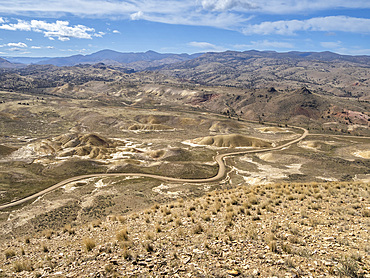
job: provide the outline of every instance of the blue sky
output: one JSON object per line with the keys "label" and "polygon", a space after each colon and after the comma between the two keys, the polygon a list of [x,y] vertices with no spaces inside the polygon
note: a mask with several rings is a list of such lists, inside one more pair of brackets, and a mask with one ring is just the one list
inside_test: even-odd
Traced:
{"label": "blue sky", "polygon": [[343,54],[360,55],[370,55],[370,0],[203,0],[129,0],[125,1],[105,0],[0,0],[0,56],[50,57],[67,56],[78,54],[88,54],[104,49],[110,49],[123,52],[140,52],[151,50],[163,53],[191,53],[211,51],[237,50],[241,51],[253,49],[262,50],[273,50],[281,52],[292,51],[331,51]]}

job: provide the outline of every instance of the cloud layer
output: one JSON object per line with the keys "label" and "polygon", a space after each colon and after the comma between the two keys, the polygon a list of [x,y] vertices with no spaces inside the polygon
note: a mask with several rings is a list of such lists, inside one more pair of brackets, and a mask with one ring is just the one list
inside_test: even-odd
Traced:
{"label": "cloud layer", "polygon": [[56,38],[62,41],[68,40],[71,38],[90,39],[94,36],[99,37],[105,34],[101,32],[95,33],[95,29],[82,25],[69,26],[69,21],[57,21],[53,23],[48,23],[44,21],[38,20],[25,21],[19,19],[17,23],[9,23],[0,25],[0,29],[14,31],[27,31],[40,32],[44,34],[44,36],[52,40]]}
{"label": "cloud layer", "polygon": [[362,18],[357,18],[345,16],[329,16],[327,17],[319,17],[313,18],[306,20],[289,20],[285,21],[265,22],[258,24],[253,25],[249,25],[243,29],[243,33],[247,35],[257,34],[262,35],[278,34],[279,35],[293,35],[301,31],[323,31],[328,32],[337,31],[357,33],[370,33],[370,19]]}
{"label": "cloud layer", "polygon": [[[265,14],[305,14],[311,11],[350,9],[363,9],[370,8],[370,1],[366,0],[328,0],[324,1],[320,0],[221,0],[191,0],[187,1],[179,0],[138,0],[134,1],[122,0],[66,0],[62,1],[56,0],[18,0],[8,1],[0,0],[0,10],[4,14],[35,16],[33,15],[58,16],[70,14],[87,17],[113,17],[137,20],[142,19],[150,21],[174,24],[180,24],[206,26],[211,26],[221,28],[226,28],[239,27],[249,20],[252,15]],[[0,23],[4,23],[2,18],[0,18]]]}

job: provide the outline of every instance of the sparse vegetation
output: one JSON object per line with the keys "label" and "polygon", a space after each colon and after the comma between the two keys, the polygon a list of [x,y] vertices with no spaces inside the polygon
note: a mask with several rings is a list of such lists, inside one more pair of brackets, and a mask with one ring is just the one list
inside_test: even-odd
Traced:
{"label": "sparse vegetation", "polygon": [[87,251],[89,252],[94,249],[96,245],[95,241],[91,238],[84,238],[83,240],[83,244],[84,244]]}

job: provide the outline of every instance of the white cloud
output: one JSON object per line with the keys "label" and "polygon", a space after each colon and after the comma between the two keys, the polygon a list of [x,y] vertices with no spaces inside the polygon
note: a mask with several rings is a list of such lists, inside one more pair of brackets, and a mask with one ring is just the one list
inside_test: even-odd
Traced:
{"label": "white cloud", "polygon": [[31,49],[54,49],[54,47],[52,46],[31,46]]}
{"label": "white cloud", "polygon": [[38,20],[34,20],[28,21],[18,20],[18,23],[12,23],[4,24],[0,25],[0,29],[15,31],[25,31],[42,32],[46,38],[47,37],[53,41],[55,37],[62,41],[66,41],[72,38],[86,39],[90,39],[94,36],[101,36],[105,34],[102,32],[95,33],[95,29],[83,25],[79,25],[69,26],[69,21],[60,21],[58,20],[54,23],[48,23],[44,21]]}
{"label": "white cloud", "polygon": [[192,42],[187,43],[187,45],[193,47],[201,49],[201,51],[208,52],[216,51],[218,52],[227,50],[224,47],[215,45],[211,43],[205,42],[200,42],[194,41]]}
{"label": "white cloud", "polygon": [[95,37],[102,37],[104,34],[105,36],[105,32],[99,32],[92,35]]}
{"label": "white cloud", "polygon": [[247,35],[254,34],[259,34],[266,35],[270,34],[289,35],[293,35],[297,32],[302,31],[323,31],[328,32],[337,31],[357,33],[370,33],[370,19],[364,18],[357,18],[345,16],[329,16],[327,17],[321,17],[313,18],[306,20],[289,20],[285,21],[265,22],[258,24],[253,25],[249,25],[243,29],[243,33]]}
{"label": "white cloud", "polygon": [[[3,14],[34,16],[63,16],[67,14],[93,18],[114,18],[151,21],[169,24],[177,24],[215,27],[225,29],[240,30],[253,15],[264,14],[302,14],[306,15],[314,11],[356,9],[365,9],[370,8],[370,0],[364,0],[257,0],[134,0],[43,0],[14,0],[10,1],[0,0],[0,10]],[[244,32],[248,34],[268,34],[272,33],[281,34],[293,34],[298,31],[306,30],[313,31],[320,28],[319,23],[299,20],[267,22],[254,25],[247,25]],[[73,37],[80,38],[90,38],[94,36],[95,30],[81,25],[71,26],[57,26],[64,30],[53,31],[40,29],[41,32],[47,32],[49,39],[67,40]],[[16,30],[35,31],[29,22],[19,22]],[[2,29],[14,30],[15,26],[6,23],[5,19],[1,18]],[[342,31],[347,27],[343,26]]]}
{"label": "white cloud", "polygon": [[112,33],[119,34],[120,34],[120,31],[117,30],[113,30]]}
{"label": "white cloud", "polygon": [[238,45],[234,45],[234,48],[239,49],[248,49],[265,50],[279,48],[289,49],[293,49],[294,48],[294,44],[287,42],[275,41],[264,40],[260,41],[251,41],[250,44]]}
{"label": "white cloud", "polygon": [[336,41],[338,42],[321,42],[320,45],[325,48],[332,49],[337,48],[341,46],[341,41]]}
{"label": "white cloud", "polygon": [[27,41],[32,41],[32,39],[30,38],[26,38]]}
{"label": "white cloud", "polygon": [[5,23],[5,21],[1,16],[0,19],[0,23]]}
{"label": "white cloud", "polygon": [[204,9],[207,9],[213,11],[225,11],[229,10],[258,12],[274,14],[286,14],[305,13],[308,11],[318,11],[322,10],[343,8],[358,9],[370,8],[370,2],[367,0],[354,0],[350,1],[344,0],[328,0],[324,1],[320,0],[309,0],[311,1],[303,0],[202,0],[201,2]]}
{"label": "white cloud", "polygon": [[11,43],[5,44],[10,47],[25,48],[27,47],[27,44],[20,42],[16,43]]}
{"label": "white cloud", "polygon": [[206,49],[215,49],[218,47],[213,44],[206,42],[200,42],[192,41],[194,42],[189,42],[188,45],[194,47]]}
{"label": "white cloud", "polygon": [[203,8],[215,11],[223,11],[237,8],[248,9],[255,9],[258,7],[253,1],[233,0],[203,0],[202,3]]}
{"label": "white cloud", "polygon": [[131,20],[136,20],[143,19],[144,17],[144,13],[141,11],[139,11],[130,15]]}

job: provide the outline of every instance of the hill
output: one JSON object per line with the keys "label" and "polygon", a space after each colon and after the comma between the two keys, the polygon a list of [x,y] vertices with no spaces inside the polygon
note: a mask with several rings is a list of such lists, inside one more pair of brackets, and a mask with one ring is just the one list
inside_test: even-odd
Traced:
{"label": "hill", "polygon": [[[38,61],[36,59],[34,64],[45,65],[49,64],[57,66],[74,66],[80,64],[90,64],[103,63],[109,65],[115,65],[117,66],[124,65],[129,68],[137,70],[141,70],[152,67],[185,61],[200,56],[200,54],[195,54],[191,55],[185,54],[173,54],[169,53],[163,54],[151,51],[136,53],[133,52],[129,53],[124,53],[111,50],[102,50],[95,53],[87,55],[75,55],[67,57],[61,57],[45,59],[44,57]],[[23,61],[32,61],[32,60],[23,58]]]}
{"label": "hill", "polygon": [[24,67],[24,65],[15,63],[13,63],[5,59],[1,58],[0,59],[0,69],[2,68],[9,69],[13,69],[17,68]]}
{"label": "hill", "polygon": [[127,216],[111,215],[105,220],[96,220],[85,226],[72,226],[68,224],[63,228],[58,230],[46,229],[36,234],[1,242],[2,255],[0,259],[2,266],[0,274],[4,277],[23,277],[60,276],[82,277],[88,275],[98,277],[116,277],[125,276],[148,277],[186,277],[190,275],[200,277],[370,277],[370,246],[368,240],[368,221],[370,215],[369,191],[365,184],[342,182],[325,183],[277,184],[242,186],[234,189],[211,192],[202,197],[194,199],[183,199],[160,205],[156,204],[149,208]]}
{"label": "hill", "polygon": [[264,88],[273,87],[283,90],[305,86],[317,90],[326,94],[331,94],[349,97],[354,96],[369,99],[369,82],[368,78],[370,71],[370,56],[349,56],[326,52],[317,53],[313,52],[290,52],[286,53],[268,52],[262,52],[253,50],[243,52],[229,51],[218,53],[207,53],[197,58],[179,63],[165,66],[159,69],[160,72],[169,76],[180,78],[197,84],[239,87],[248,89],[255,88]]}

